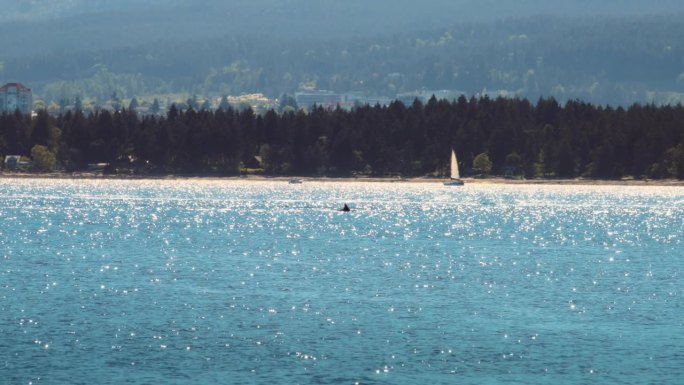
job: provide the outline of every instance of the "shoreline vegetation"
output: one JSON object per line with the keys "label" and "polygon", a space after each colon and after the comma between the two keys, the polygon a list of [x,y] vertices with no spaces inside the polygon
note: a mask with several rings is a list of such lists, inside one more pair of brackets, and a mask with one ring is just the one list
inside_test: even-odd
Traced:
{"label": "shoreline vegetation", "polygon": [[336,178],[439,178],[447,174],[451,151],[457,152],[462,177],[505,177],[529,180],[684,180],[684,106],[633,105],[627,109],[598,106],[576,101],[561,105],[554,99],[541,99],[535,104],[525,99],[459,97],[456,101],[433,97],[425,104],[416,99],[410,106],[398,100],[386,106],[359,106],[351,109],[315,107],[309,111],[301,110],[279,113],[273,110],[260,115],[250,109],[184,110],[171,106],[166,116],[142,116],[125,109],[111,113],[105,110],[87,116],[79,111],[52,116],[42,109],[33,117],[18,114],[0,114],[0,154],[4,155],[6,170],[25,172],[102,173],[106,175],[142,176],[187,175],[227,177],[245,175],[290,177],[294,175],[325,176]]}
{"label": "shoreline vegetation", "polygon": [[[299,179],[305,182],[336,183],[409,183],[440,184],[449,179],[432,177],[368,177],[364,176],[354,177],[302,176],[275,176],[253,175],[229,176],[195,175],[127,175],[118,174],[111,175],[89,172],[78,172],[70,173],[64,172],[42,173],[0,172],[0,184],[4,180],[21,179],[109,180],[181,180],[234,181],[265,182],[281,182],[286,183],[292,179]],[[632,186],[660,186],[664,187],[671,186],[684,187],[684,180],[670,179],[589,179],[585,178],[557,179],[546,178],[534,179],[494,177],[462,178],[467,185],[494,185],[498,184],[517,185],[609,185]]]}

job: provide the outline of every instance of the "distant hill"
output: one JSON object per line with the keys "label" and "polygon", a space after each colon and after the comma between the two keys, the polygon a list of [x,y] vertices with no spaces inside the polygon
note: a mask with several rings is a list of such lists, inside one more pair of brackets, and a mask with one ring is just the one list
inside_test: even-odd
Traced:
{"label": "distant hill", "polygon": [[227,1],[152,0],[146,1],[58,0],[0,1],[0,81],[20,81],[31,85],[38,96],[50,100],[75,97],[105,98],[115,92],[125,97],[178,93],[194,93],[208,96],[246,92],[264,92],[272,96],[294,92],[304,85],[344,92],[355,91],[388,96],[418,89],[453,89],[472,94],[485,90],[535,98],[541,95],[566,99],[581,98],[600,103],[627,104],[634,102],[677,102],[684,91],[684,51],[680,37],[684,35],[684,2],[667,0],[650,3],[634,0],[609,1],[579,0],[571,2],[555,0],[435,0],[423,2],[412,0],[239,0]]}
{"label": "distant hill", "polygon": [[6,57],[56,50],[69,52],[87,50],[107,44],[111,46],[130,46],[160,39],[182,40],[229,35],[258,34],[283,38],[332,39],[352,36],[366,38],[452,27],[465,22],[480,22],[540,16],[584,17],[610,17],[668,15],[684,12],[684,3],[677,0],[662,0],[646,3],[640,0],[574,0],[432,0],[426,1],[404,0],[232,0],[227,2],[218,0],[149,0],[145,1],[127,0],[108,1],[102,0],[0,0],[0,52]]}
{"label": "distant hill", "polygon": [[[152,10],[207,9],[241,15],[258,13],[291,19],[294,14],[313,19],[330,15],[335,16],[336,23],[343,23],[348,16],[375,21],[382,24],[386,22],[405,24],[410,21],[439,20],[450,22],[457,21],[484,21],[512,17],[526,17],[539,15],[574,16],[616,16],[660,14],[682,11],[682,3],[677,0],[661,0],[647,3],[641,0],[440,0],[417,1],[413,0],[347,0],[343,2],[334,0],[233,0],[229,1],[215,0],[115,0],[0,0],[0,21],[55,19],[85,14],[104,13],[130,13]],[[206,13],[205,18],[210,19],[226,15]],[[377,15],[385,15],[384,20],[378,20]]]}

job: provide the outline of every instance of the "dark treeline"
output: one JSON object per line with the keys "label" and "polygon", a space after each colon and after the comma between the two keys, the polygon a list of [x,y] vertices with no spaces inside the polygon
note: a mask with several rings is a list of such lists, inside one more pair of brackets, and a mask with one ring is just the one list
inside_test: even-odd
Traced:
{"label": "dark treeline", "polygon": [[254,114],[252,110],[180,111],[173,106],[165,117],[141,116],[126,110],[113,113],[104,111],[89,115],[72,111],[53,118],[41,110],[32,120],[17,113],[0,115],[0,154],[33,156],[34,168],[47,170],[62,164],[67,171],[84,169],[91,163],[110,163],[109,171],[167,174],[235,175],[248,170],[269,175],[318,175],[341,176],[353,174],[419,176],[443,176],[451,148],[457,150],[463,174],[513,174],[527,177],[588,178],[684,178],[684,106],[633,105],[627,109],[604,107],[573,100],[561,106],[555,99],[540,99],[536,105],[524,99],[461,98],[452,102],[433,98],[425,104],[417,101],[408,106],[396,101],[388,106],[361,106],[351,110],[314,108],[311,112],[297,112]]}

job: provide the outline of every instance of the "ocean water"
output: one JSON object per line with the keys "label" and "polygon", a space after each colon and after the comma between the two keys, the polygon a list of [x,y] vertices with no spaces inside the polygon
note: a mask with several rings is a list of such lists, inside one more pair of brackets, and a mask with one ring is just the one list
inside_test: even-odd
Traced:
{"label": "ocean water", "polygon": [[[0,384],[650,384],[684,384],[684,187],[468,185],[458,188],[422,183],[305,183],[192,180],[186,181],[124,181],[0,179]],[[346,202],[353,210],[347,214],[336,210]]]}

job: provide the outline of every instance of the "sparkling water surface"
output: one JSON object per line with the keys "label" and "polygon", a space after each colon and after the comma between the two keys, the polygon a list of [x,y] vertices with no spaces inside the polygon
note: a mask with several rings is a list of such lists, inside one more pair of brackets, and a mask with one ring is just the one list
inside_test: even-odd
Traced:
{"label": "sparkling water surface", "polygon": [[[154,181],[0,179],[0,384],[526,384],[684,384],[684,189],[679,187],[498,185],[472,184],[457,188],[427,183],[303,183],[194,180]],[[336,211],[346,202],[353,209],[349,214]]]}

